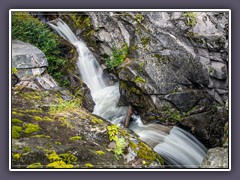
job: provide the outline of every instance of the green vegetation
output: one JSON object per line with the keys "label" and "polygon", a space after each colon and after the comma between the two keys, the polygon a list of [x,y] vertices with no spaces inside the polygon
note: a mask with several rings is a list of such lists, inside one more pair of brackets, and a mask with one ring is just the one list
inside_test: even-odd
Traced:
{"label": "green vegetation", "polygon": [[84,167],[87,168],[93,168],[95,166],[90,163],[85,163]]}
{"label": "green vegetation", "polygon": [[75,136],[70,138],[69,139],[69,140],[74,141],[80,140],[82,138],[79,136]]}
{"label": "green vegetation", "polygon": [[22,124],[23,123],[22,120],[16,118],[12,118],[12,123],[17,124]]}
{"label": "green vegetation", "polygon": [[13,67],[12,70],[12,74],[14,74],[18,73],[18,71],[16,67]]}
{"label": "green vegetation", "polygon": [[106,64],[109,69],[112,70],[116,69],[117,67],[123,63],[127,56],[128,52],[128,46],[125,44],[122,48],[118,50],[115,48],[113,48],[113,52],[112,53],[111,58],[106,59]]}
{"label": "green vegetation", "polygon": [[22,127],[18,126],[12,126],[12,138],[15,139],[19,139],[20,138],[20,134],[22,130]]}
{"label": "green vegetation", "polygon": [[67,164],[63,161],[55,161],[51,163],[50,163],[45,167],[50,168],[72,168],[75,167],[71,164]]}
{"label": "green vegetation", "polygon": [[75,166],[73,165],[71,164],[73,163],[77,163],[75,162],[79,159],[77,157],[69,152],[69,153],[62,154],[58,155],[55,151],[48,151],[48,153],[46,155],[48,159],[50,162],[47,166],[47,168],[72,168]]}
{"label": "green vegetation", "polygon": [[30,123],[25,125],[24,124],[25,131],[24,129],[24,133],[29,134],[36,132],[42,129],[38,126],[38,125]]}
{"label": "green vegetation", "polygon": [[197,14],[194,12],[185,12],[181,15],[184,17],[186,17],[186,25],[193,27],[197,24]]}
{"label": "green vegetation", "polygon": [[96,151],[96,154],[101,155],[105,155],[105,152],[101,151]]}
{"label": "green vegetation", "polygon": [[141,39],[141,45],[142,43],[143,47],[147,47],[145,46],[149,45],[150,41],[151,41],[151,37],[147,36],[142,38]]}
{"label": "green vegetation", "polygon": [[13,157],[15,160],[19,160],[21,156],[21,154],[14,154]]}
{"label": "green vegetation", "polygon": [[60,98],[59,97],[58,102],[59,100],[58,105],[55,105],[51,106],[49,110],[50,114],[54,114],[55,115],[61,113],[73,111],[81,108],[82,104],[82,100],[80,98],[76,98],[73,100],[69,100],[71,101],[64,100]]}
{"label": "green vegetation", "polygon": [[32,169],[42,168],[42,166],[40,162],[36,162],[38,163],[29,164],[31,165],[27,166],[27,168]]}
{"label": "green vegetation", "polygon": [[33,138],[44,138],[51,139],[51,137],[47,135],[41,134],[39,135],[30,136]]}
{"label": "green vegetation", "polygon": [[136,14],[134,19],[139,23],[140,23],[144,20],[144,16],[142,14],[138,13]]}
{"label": "green vegetation", "polygon": [[110,141],[114,141],[115,143],[115,148],[113,150],[114,154],[115,152],[115,156],[118,160],[119,158],[119,156],[122,155],[124,150],[127,146],[127,142],[126,142],[125,138],[121,137],[120,138],[118,137],[119,131],[119,127],[117,125],[113,124],[114,125],[108,126],[107,127],[109,138]]}
{"label": "green vegetation", "polygon": [[138,76],[135,81],[137,83],[142,83],[140,84],[145,83],[146,83],[146,80],[139,76]]}
{"label": "green vegetation", "polygon": [[126,140],[122,137],[120,138],[116,138],[118,139],[114,142],[116,142],[116,146],[114,150],[115,156],[118,160],[119,158],[119,156],[122,155],[124,150],[127,146]]}
{"label": "green vegetation", "polygon": [[164,107],[163,105],[162,112],[164,116],[165,121],[176,122],[180,122],[182,120],[182,116],[180,112],[166,105]]}
{"label": "green vegetation", "polygon": [[48,69],[49,74],[52,75],[55,80],[62,86],[66,86],[67,82],[62,78],[64,73],[64,72],[63,68],[66,63],[66,61],[65,60],[61,58],[61,52],[59,47],[60,43],[60,40],[58,36],[52,32],[50,30],[47,26],[47,25],[41,22],[36,18],[35,18],[26,12],[13,12],[12,15],[12,38],[15,39],[21,40],[21,41],[30,43],[37,47],[42,51],[43,51],[47,58],[49,64]]}

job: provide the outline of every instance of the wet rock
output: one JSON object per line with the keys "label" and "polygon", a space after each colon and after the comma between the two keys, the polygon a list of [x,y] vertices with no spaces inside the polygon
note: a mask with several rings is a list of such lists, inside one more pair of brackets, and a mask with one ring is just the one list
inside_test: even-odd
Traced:
{"label": "wet rock", "polygon": [[229,153],[227,148],[224,148],[219,147],[215,148],[209,149],[205,158],[202,163],[201,162],[200,168],[228,168],[228,159],[229,159],[228,155]]}

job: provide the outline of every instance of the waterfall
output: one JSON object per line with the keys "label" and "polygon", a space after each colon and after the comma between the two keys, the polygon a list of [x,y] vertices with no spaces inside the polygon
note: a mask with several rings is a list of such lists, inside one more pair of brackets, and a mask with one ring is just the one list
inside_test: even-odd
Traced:
{"label": "waterfall", "polygon": [[[118,107],[117,105],[120,95],[118,82],[112,86],[107,86],[103,77],[103,72],[99,64],[91,52],[87,47],[84,42],[78,39],[71,30],[61,19],[57,19],[56,21],[48,23],[57,33],[75,46],[79,55],[77,64],[80,72],[81,77],[84,83],[86,83],[91,91],[91,94],[96,105],[95,105],[93,113],[102,117],[118,125],[126,115],[127,111],[127,107]],[[206,148],[193,136],[189,133],[177,127],[170,128],[159,124],[152,124],[144,125],[139,117],[131,117],[136,120],[130,123],[129,128],[136,132],[139,136],[141,140],[145,142],[161,155],[170,166],[176,168],[198,168],[206,153]]]}

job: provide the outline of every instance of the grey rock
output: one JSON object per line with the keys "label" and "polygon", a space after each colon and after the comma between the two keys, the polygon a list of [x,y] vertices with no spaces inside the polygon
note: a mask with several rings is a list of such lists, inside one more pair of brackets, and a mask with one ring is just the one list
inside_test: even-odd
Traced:
{"label": "grey rock", "polygon": [[28,43],[25,43],[17,40],[13,40],[12,43],[12,67],[14,67],[18,69],[25,68],[35,68],[44,67],[48,66],[48,63],[45,57],[44,53],[34,46]]}
{"label": "grey rock", "polygon": [[202,98],[202,92],[200,91],[191,90],[189,91],[185,91],[178,93],[169,94],[163,97],[173,103],[177,108],[179,110],[182,112],[186,112],[190,110],[192,107],[196,105],[198,101]]}
{"label": "grey rock", "polygon": [[222,80],[226,80],[227,78],[227,68],[226,64],[220,62],[216,62],[212,61],[211,64],[211,68],[212,66],[213,70],[210,74],[211,77]]}
{"label": "grey rock", "polygon": [[200,168],[228,168],[228,149],[226,148],[217,147],[215,148],[209,149],[205,158],[202,163],[201,162]]}
{"label": "grey rock", "polygon": [[[228,14],[217,12],[213,13],[209,12],[196,12],[196,23],[193,27],[186,24],[187,17],[182,15],[182,12],[94,12],[89,12],[88,14],[92,21],[93,30],[95,30],[94,37],[99,40],[96,44],[95,51],[100,56],[105,58],[106,55],[111,55],[112,47],[121,48],[124,43],[129,44],[128,58],[131,60],[127,63],[123,63],[116,71],[120,80],[120,90],[121,94],[120,105],[132,105],[139,113],[144,122],[149,122],[154,116],[155,120],[164,121],[163,106],[166,104],[175,111],[181,113],[191,111],[191,118],[180,123],[189,130],[194,129],[200,139],[210,147],[220,144],[222,134],[220,129],[223,128],[225,119],[217,123],[218,112],[212,111],[214,104],[225,104],[227,100],[225,91],[228,91],[228,71],[227,67],[228,51],[228,45],[227,41],[228,31],[225,26],[228,24]],[[140,24],[136,18],[137,13],[143,16]],[[217,124],[216,131],[212,130],[213,124]],[[214,142],[215,135],[218,136]],[[214,132],[212,135],[209,129]],[[91,46],[91,42],[87,45]],[[222,62],[225,64],[218,64]]]}
{"label": "grey rock", "polygon": [[209,57],[211,60],[223,62],[222,56],[221,53],[215,52],[210,52],[209,55]]}

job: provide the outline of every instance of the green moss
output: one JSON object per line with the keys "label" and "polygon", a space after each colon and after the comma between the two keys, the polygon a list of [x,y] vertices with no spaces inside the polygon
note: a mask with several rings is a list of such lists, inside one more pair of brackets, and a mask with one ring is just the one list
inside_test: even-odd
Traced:
{"label": "green moss", "polygon": [[157,54],[157,53],[152,56],[156,58],[161,62],[165,63],[169,62],[170,58],[169,60],[169,56]]}
{"label": "green moss", "polygon": [[136,83],[142,83],[140,84],[145,83],[146,83],[146,80],[139,76],[137,76],[137,78],[135,80]]}
{"label": "green moss", "polygon": [[38,162],[36,163],[30,164],[30,165],[26,167],[30,169],[35,169],[42,168],[42,166],[40,162]]}
{"label": "green moss", "polygon": [[42,121],[43,119],[39,116],[34,116],[34,118],[33,116],[34,120],[38,121]]}
{"label": "green moss", "polygon": [[180,112],[179,111],[172,108],[166,105],[164,105],[161,112],[162,112],[164,116],[164,120],[166,121],[175,122],[180,122],[182,120],[182,116]]}
{"label": "green moss", "polygon": [[13,67],[12,70],[12,74],[17,74],[18,72],[17,68],[15,67]]}
{"label": "green moss", "polygon": [[59,117],[58,119],[61,123],[62,126],[65,126],[72,129],[74,128],[71,124],[67,119],[66,117]]}
{"label": "green moss", "polygon": [[15,160],[19,160],[21,156],[21,154],[14,154],[13,157]]}
{"label": "green moss", "polygon": [[30,137],[33,138],[44,138],[51,139],[51,137],[47,135],[41,134],[39,135],[35,135]]}
{"label": "green moss", "polygon": [[132,48],[133,51],[136,51],[138,49],[138,45],[136,43]]}
{"label": "green moss", "polygon": [[56,145],[62,145],[62,143],[60,142],[55,142]]}
{"label": "green moss", "polygon": [[144,16],[142,14],[138,13],[137,13],[134,18],[138,23],[140,23],[144,20]]}
{"label": "green moss", "polygon": [[152,162],[156,160],[160,162],[162,165],[164,162],[164,161],[161,156],[160,156],[157,154],[149,147],[144,143],[143,142],[139,142],[138,145],[138,147],[137,156],[143,160],[144,161],[146,162],[144,164],[148,165],[152,163]]}
{"label": "green moss", "polygon": [[93,122],[95,124],[103,124],[103,120],[99,119],[94,116],[91,116],[91,122]]}
{"label": "green moss", "polygon": [[134,86],[130,87],[130,88],[132,92],[140,95],[141,94],[142,94],[140,90],[139,90]]}
{"label": "green moss", "polygon": [[74,168],[74,165],[70,164],[67,164],[63,161],[56,161],[51,163],[50,163],[45,167],[50,168]]}
{"label": "green moss", "polygon": [[151,38],[149,37],[145,37],[141,38],[141,44],[142,44],[144,48],[145,46],[146,48],[147,44],[148,46],[151,40]]}
{"label": "green moss", "polygon": [[42,129],[38,126],[39,125],[28,123],[30,124],[27,124],[23,127],[25,128],[24,133],[29,134],[36,132]]}
{"label": "green moss", "polygon": [[18,126],[12,126],[12,138],[15,139],[19,139],[20,138],[20,134],[22,131],[22,127]]}
{"label": "green moss", "polygon": [[96,154],[101,155],[105,155],[105,152],[101,151],[96,151]]}
{"label": "green moss", "polygon": [[27,153],[31,151],[31,148],[28,146],[26,146],[25,148],[24,146],[23,153]]}
{"label": "green moss", "polygon": [[78,159],[75,155],[70,152],[69,153],[61,154],[59,156],[62,160],[63,161],[68,164],[75,164],[78,160]]}
{"label": "green moss", "polygon": [[156,120],[158,118],[155,116],[149,116],[149,118],[148,116],[149,120]]}
{"label": "green moss", "polygon": [[75,136],[70,138],[69,139],[69,140],[74,141],[80,140],[82,138],[79,136]]}
{"label": "green moss", "polygon": [[186,25],[193,27],[197,24],[197,14],[194,12],[185,12],[181,15],[184,17],[186,17],[186,22],[185,20]]}
{"label": "green moss", "polygon": [[22,124],[23,123],[22,120],[16,118],[12,118],[12,123],[17,124]]}
{"label": "green moss", "polygon": [[55,151],[50,151],[50,155],[49,152],[46,154],[47,157],[50,162],[61,161],[62,160],[59,156]]}
{"label": "green moss", "polygon": [[87,168],[93,168],[95,166],[90,163],[85,163],[84,167]]}

